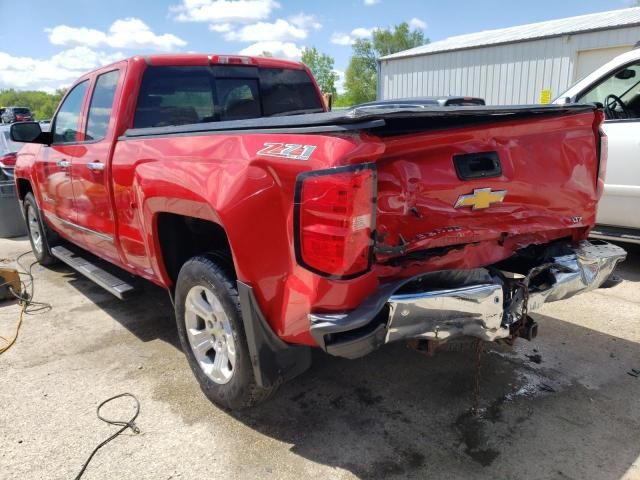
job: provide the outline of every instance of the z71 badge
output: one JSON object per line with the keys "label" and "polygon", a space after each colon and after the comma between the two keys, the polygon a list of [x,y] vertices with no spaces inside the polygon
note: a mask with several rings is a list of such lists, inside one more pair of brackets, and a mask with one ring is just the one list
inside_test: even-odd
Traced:
{"label": "z71 badge", "polygon": [[299,160],[308,160],[316,148],[316,145],[287,144],[283,143],[264,143],[264,148],[258,151],[256,155],[267,156],[285,158]]}

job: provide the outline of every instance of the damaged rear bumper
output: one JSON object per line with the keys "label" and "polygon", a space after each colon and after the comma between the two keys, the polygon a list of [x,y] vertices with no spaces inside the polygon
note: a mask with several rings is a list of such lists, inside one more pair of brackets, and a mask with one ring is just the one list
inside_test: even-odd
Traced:
{"label": "damaged rear bumper", "polygon": [[583,241],[577,246],[550,247],[535,265],[527,265],[527,269],[515,268],[511,271],[500,265],[479,269],[438,271],[383,285],[356,309],[348,313],[310,314],[311,335],[325,351],[336,356],[355,358],[365,355],[386,343],[406,339],[419,339],[443,341],[462,336],[470,336],[489,341],[512,337],[515,326],[522,326],[527,319],[527,313],[538,309],[545,303],[564,299],[600,287],[612,273],[618,263],[626,258],[626,252],[620,247],[601,241]]}

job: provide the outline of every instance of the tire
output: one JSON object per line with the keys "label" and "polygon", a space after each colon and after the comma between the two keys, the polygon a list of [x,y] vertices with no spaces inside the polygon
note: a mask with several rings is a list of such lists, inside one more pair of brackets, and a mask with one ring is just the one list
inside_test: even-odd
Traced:
{"label": "tire", "polygon": [[275,387],[265,388],[259,387],[256,383],[247,345],[236,286],[233,276],[221,261],[219,253],[211,256],[197,256],[187,261],[180,270],[175,292],[175,308],[178,334],[187,360],[205,395],[213,402],[223,407],[233,410],[238,410],[254,406],[264,401],[275,391]]}
{"label": "tire", "polygon": [[57,259],[51,255],[50,247],[57,237],[44,223],[33,194],[30,192],[26,194],[23,202],[24,214],[27,225],[27,230],[33,253],[39,263],[44,266],[49,266],[56,263]]}

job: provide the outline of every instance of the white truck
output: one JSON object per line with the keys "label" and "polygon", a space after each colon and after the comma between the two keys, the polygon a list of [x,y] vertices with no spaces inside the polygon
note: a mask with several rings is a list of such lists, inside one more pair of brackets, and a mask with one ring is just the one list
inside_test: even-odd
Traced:
{"label": "white truck", "polygon": [[592,232],[591,237],[636,243],[640,243],[640,47],[618,56],[582,79],[553,102],[557,104],[599,102],[604,106],[606,119],[602,127],[607,136],[608,154],[604,194],[599,204],[597,216],[597,224]]}

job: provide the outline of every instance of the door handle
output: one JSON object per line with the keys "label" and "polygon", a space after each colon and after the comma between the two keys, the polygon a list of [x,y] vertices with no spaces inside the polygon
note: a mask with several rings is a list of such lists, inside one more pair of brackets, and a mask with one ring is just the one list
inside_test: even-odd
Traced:
{"label": "door handle", "polygon": [[98,161],[94,161],[87,164],[87,168],[93,171],[100,171],[104,170],[105,166],[104,164]]}
{"label": "door handle", "polygon": [[60,168],[65,169],[70,167],[71,166],[71,162],[65,159],[61,159],[56,162],[56,165]]}

